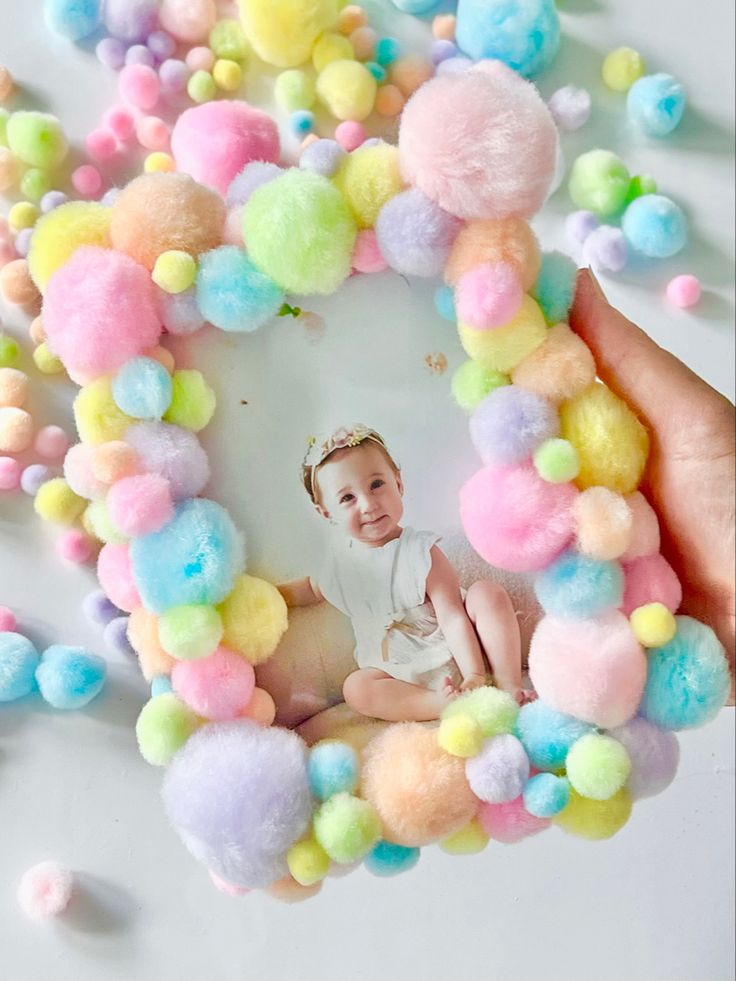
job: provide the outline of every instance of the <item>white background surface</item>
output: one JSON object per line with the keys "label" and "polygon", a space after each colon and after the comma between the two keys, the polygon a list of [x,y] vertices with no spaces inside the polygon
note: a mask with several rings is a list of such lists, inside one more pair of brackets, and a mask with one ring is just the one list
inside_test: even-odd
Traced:
{"label": "white background surface", "polygon": [[[282,906],[258,894],[236,901],[217,893],[168,828],[157,796],[161,773],[140,760],[132,727],[148,690],[133,665],[113,657],[107,691],[83,713],[55,713],[33,698],[0,709],[0,927],[2,976],[18,981],[88,979],[271,981],[353,979],[555,981],[724,981],[733,977],[734,711],[726,709],[711,727],[681,736],[682,764],[676,783],[660,797],[636,805],[630,824],[610,842],[589,844],[553,830],[513,847],[491,844],[482,856],[458,860],[430,847],[413,873],[387,883],[362,872],[328,883],[319,897],[299,906]],[[226,505],[248,536],[252,570],[275,579],[308,571],[324,532],[298,488],[296,474],[306,435],[328,424],[362,419],[383,430],[405,470],[409,522],[452,531],[454,494],[476,465],[462,416],[448,400],[449,374],[434,376],[422,363],[426,353],[444,352],[452,369],[463,359],[454,331],[433,312],[430,286],[387,275],[350,281],[334,298],[309,305],[327,320],[323,339],[311,341],[299,326],[285,320],[251,338],[203,335],[181,356],[202,364],[221,401],[206,442],[213,464],[212,495]],[[556,64],[538,81],[545,96],[569,82],[587,86],[595,109],[587,127],[562,139],[567,159],[598,144],[621,153],[633,173],[649,172],[690,214],[693,242],[686,253],[648,269],[634,268],[604,284],[618,307],[733,399],[733,3],[721,0],[697,8],[684,0],[569,0],[561,5],[564,38]],[[54,532],[34,519],[29,498],[0,496],[0,602],[15,608],[22,628],[41,646],[58,640],[104,650],[99,632],[84,622],[78,604],[94,583],[91,571],[64,568],[53,552]],[[18,106],[46,108],[60,115],[71,138],[80,141],[114,99],[115,80],[90,55],[50,35],[43,26],[40,0],[0,0],[0,57],[24,87]],[[655,144],[627,132],[622,97],[606,91],[598,79],[603,53],[624,42],[643,51],[651,71],[672,71],[686,84],[692,101],[680,130]],[[79,871],[82,890],[67,916],[45,928],[28,923],[15,905],[15,882],[28,866],[51,856]],[[661,291],[670,276],[686,270],[701,275],[707,295],[694,314],[666,308]],[[33,390],[38,423],[67,418],[72,389],[56,382]],[[564,247],[560,220],[571,207],[563,188],[535,223],[544,248]],[[374,2],[375,21],[422,48],[427,28]],[[267,100],[268,81],[260,79],[249,90],[252,101]],[[26,327],[15,311],[3,311],[12,328]]]}

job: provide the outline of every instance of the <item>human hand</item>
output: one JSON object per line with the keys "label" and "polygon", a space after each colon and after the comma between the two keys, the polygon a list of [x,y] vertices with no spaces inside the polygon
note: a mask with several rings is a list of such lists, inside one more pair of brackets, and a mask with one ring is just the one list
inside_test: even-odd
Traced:
{"label": "human hand", "polygon": [[[650,457],[641,489],[659,513],[662,536],[662,552],[678,574],[684,590],[681,611],[710,625],[725,647],[731,673],[734,678],[736,585],[734,567],[734,522],[736,487],[736,419],[733,405],[609,304],[591,272],[581,269],[569,324],[593,352],[600,378],[631,406],[649,430],[651,441]],[[729,704],[733,704],[733,682]]]}

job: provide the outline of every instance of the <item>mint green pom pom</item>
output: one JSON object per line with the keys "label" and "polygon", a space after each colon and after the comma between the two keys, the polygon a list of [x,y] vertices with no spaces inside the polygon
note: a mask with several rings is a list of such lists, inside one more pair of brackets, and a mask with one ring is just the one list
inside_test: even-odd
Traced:
{"label": "mint green pom pom", "polygon": [[7,123],[6,137],[9,147],[21,161],[33,167],[52,169],[58,166],[67,156],[68,145],[59,120],[52,115],[34,111],[19,111],[12,114]]}
{"label": "mint green pom pom", "polygon": [[609,218],[619,212],[625,204],[631,179],[628,170],[620,158],[610,151],[595,149],[581,155],[574,162],[569,181],[568,188],[571,199],[578,208],[590,210],[601,219]]}
{"label": "mint green pom pom", "polygon": [[631,762],[628,752],[621,743],[609,736],[596,733],[591,733],[584,736],[574,744],[567,755],[566,764],[567,776],[573,789],[583,797],[599,801],[611,799],[624,786],[631,770]]}
{"label": "mint green pom pom", "polygon": [[580,460],[577,450],[569,441],[559,438],[547,439],[534,453],[533,461],[536,469],[542,479],[551,483],[565,483],[573,479],[578,475],[580,468]]}
{"label": "mint green pom pom", "polygon": [[487,369],[477,361],[469,359],[458,368],[453,375],[451,383],[452,394],[458,405],[466,412],[470,412],[494,390],[499,387],[510,384],[510,377],[500,372]]}
{"label": "mint green pom pom", "polygon": [[560,322],[566,322],[574,297],[577,266],[569,257],[559,252],[551,252],[542,254],[540,271],[531,291],[531,295],[537,300],[548,325],[553,325]]}
{"label": "mint green pom pom", "polygon": [[330,797],[316,812],[314,818],[314,834],[317,841],[331,859],[339,864],[348,864],[362,859],[373,847],[379,839],[381,831],[381,823],[377,813],[369,802],[345,792]]}

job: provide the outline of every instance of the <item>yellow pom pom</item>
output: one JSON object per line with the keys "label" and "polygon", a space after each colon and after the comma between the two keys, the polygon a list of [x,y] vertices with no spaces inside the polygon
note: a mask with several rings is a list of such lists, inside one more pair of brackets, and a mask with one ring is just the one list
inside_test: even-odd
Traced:
{"label": "yellow pom pom", "polygon": [[87,501],[72,490],[64,478],[58,477],[50,480],[41,485],[34,499],[34,508],[36,512],[42,519],[55,523],[65,525],[73,525],[81,515],[87,505]]}
{"label": "yellow pom pom", "polygon": [[374,225],[381,207],[390,199],[401,191],[403,185],[399,167],[399,156],[397,148],[388,144],[381,143],[368,147],[359,149],[345,157],[334,179],[335,184],[346,199],[360,227],[369,228]]}
{"label": "yellow pom pom", "polygon": [[241,66],[235,61],[228,59],[218,59],[213,67],[212,74],[214,80],[217,87],[226,92],[234,92],[238,90],[242,82],[243,74]]}
{"label": "yellow pom pom", "polygon": [[354,59],[353,47],[347,36],[329,32],[322,35],[315,43],[312,54],[312,61],[317,72],[321,72],[329,63],[339,60],[349,60]]}
{"label": "yellow pom pom", "polygon": [[338,0],[310,0],[309,4],[301,0],[239,0],[243,25],[247,39],[260,58],[269,64],[285,68],[297,66],[309,60],[314,43],[322,32],[331,28],[336,24],[338,15]]}
{"label": "yellow pom pom", "polygon": [[607,87],[615,91],[624,92],[628,90],[638,78],[644,74],[645,68],[644,59],[637,51],[629,47],[619,47],[608,54],[602,63],[602,78]]}
{"label": "yellow pom pom", "polygon": [[212,418],[216,405],[215,393],[198,370],[177,370],[172,377],[172,400],[164,416],[164,420],[195,432],[202,430]]}
{"label": "yellow pom pom", "polygon": [[447,853],[453,855],[467,855],[476,854],[484,850],[490,839],[476,817],[454,834],[442,840],[438,845]]}
{"label": "yellow pom pom", "polygon": [[291,875],[301,886],[309,886],[322,880],[327,874],[330,863],[330,859],[320,845],[314,839],[310,838],[294,844],[287,853],[287,864]]}
{"label": "yellow pom pom", "polygon": [[73,403],[73,410],[78,433],[81,441],[95,445],[109,441],[122,439],[128,427],[134,420],[122,412],[115,403],[112,393],[111,378],[102,376],[82,387]]}
{"label": "yellow pom pom", "polygon": [[9,211],[7,220],[9,226],[13,231],[18,232],[24,229],[31,228],[35,225],[39,215],[39,210],[33,203],[26,201],[21,201],[12,206]]}
{"label": "yellow pom pom", "polygon": [[628,791],[624,787],[608,800],[599,801],[580,796],[575,790],[571,788],[569,804],[552,820],[566,832],[575,836],[590,840],[604,840],[616,834],[628,821],[632,808],[632,801]]}
{"label": "yellow pom pom", "polygon": [[647,431],[627,405],[604,385],[595,383],[574,399],[562,404],[560,409],[561,435],[576,447],[580,458],[580,471],[575,483],[580,487],[604,486],[623,495],[633,492],[641,480],[649,453],[649,439]]}
{"label": "yellow pom pom", "polygon": [[482,745],[484,736],[481,728],[476,719],[469,715],[458,715],[441,720],[438,732],[438,742],[441,748],[451,755],[460,757],[469,758],[477,755]]}
{"label": "yellow pom pom", "polygon": [[170,294],[177,294],[183,292],[194,284],[197,272],[196,260],[186,252],[178,250],[170,250],[160,254],[156,260],[152,273],[152,279],[161,289]]}
{"label": "yellow pom pom", "polygon": [[288,625],[288,619],[286,603],[276,587],[264,580],[243,574],[237,580],[233,590],[218,608],[224,627],[223,644],[243,654],[251,664],[257,665],[268,659],[274,652]]}
{"label": "yellow pom pom", "polygon": [[329,63],[317,78],[317,95],[334,117],[340,120],[349,120],[362,121],[370,115],[375,101],[377,85],[375,78],[362,63],[352,60],[337,60]]}
{"label": "yellow pom pom", "polygon": [[630,614],[630,622],[632,630],[636,638],[641,645],[648,648],[657,648],[667,643],[675,636],[677,628],[676,618],[662,603],[654,602],[637,608]]}
{"label": "yellow pom pom", "polygon": [[129,540],[111,521],[105,498],[101,498],[93,501],[89,504],[85,512],[86,520],[90,527],[95,538],[101,542],[115,545],[124,544]]}
{"label": "yellow pom pom", "polygon": [[42,373],[51,375],[60,373],[64,371],[64,366],[60,359],[55,356],[50,350],[45,341],[35,347],[32,356],[37,369]]}
{"label": "yellow pom pom", "polygon": [[174,159],[170,154],[161,151],[157,151],[150,154],[145,158],[143,168],[145,173],[173,172],[177,169]]}
{"label": "yellow pom pom", "polygon": [[95,202],[74,201],[63,204],[40,218],[34,230],[28,257],[30,273],[39,290],[43,291],[52,274],[66,262],[77,248],[83,245],[110,248],[109,230],[112,210]]}
{"label": "yellow pom pom", "polygon": [[492,330],[477,330],[462,323],[458,325],[460,340],[469,357],[478,362],[487,370],[506,373],[510,371],[537,348],[546,339],[547,329],[543,314],[538,304],[529,296],[525,294],[520,310],[509,323]]}

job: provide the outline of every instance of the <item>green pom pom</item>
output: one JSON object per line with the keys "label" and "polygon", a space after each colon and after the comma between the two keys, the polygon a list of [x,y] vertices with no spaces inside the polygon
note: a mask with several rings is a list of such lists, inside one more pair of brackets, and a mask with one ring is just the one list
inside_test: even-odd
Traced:
{"label": "green pom pom", "polygon": [[469,359],[458,368],[453,375],[451,383],[452,394],[458,405],[466,412],[472,412],[479,403],[498,387],[510,384],[510,377],[500,372],[487,369],[477,361]]}
{"label": "green pom pom", "polygon": [[216,396],[200,371],[192,369],[175,371],[172,377],[172,400],[163,418],[168,422],[198,433],[210,422],[216,408]]}
{"label": "green pom pom", "polygon": [[568,188],[571,199],[578,208],[590,210],[601,219],[609,218],[622,210],[625,205],[631,179],[628,170],[620,158],[610,151],[596,149],[580,155],[575,161],[571,171]]}
{"label": "green pom pom", "polygon": [[214,99],[217,93],[217,88],[213,77],[209,72],[202,70],[197,70],[191,76],[187,84],[187,92],[192,101],[198,104],[202,104]]}
{"label": "green pom pom", "polygon": [[276,80],[274,91],[274,96],[278,105],[287,112],[294,112],[300,110],[308,110],[313,107],[316,96],[316,88],[314,79],[299,69],[292,69],[281,73]]}
{"label": "green pom pom", "polygon": [[631,769],[630,757],[624,746],[612,737],[596,733],[589,733],[575,742],[568,753],[566,760],[567,775],[571,785],[580,796],[599,801],[608,800],[624,787]]}
{"label": "green pom pom", "polygon": [[86,509],[85,514],[89,527],[96,538],[103,543],[114,544],[123,544],[128,541],[128,537],[118,529],[111,520],[105,498],[99,498],[91,502]]}
{"label": "green pom pom", "polygon": [[329,857],[321,846],[315,840],[310,838],[296,843],[290,848],[287,854],[287,864],[291,875],[301,886],[310,886],[322,880],[328,872],[330,861]]}
{"label": "green pom pom", "polygon": [[472,690],[463,694],[449,703],[442,712],[442,720],[463,716],[469,716],[477,722],[485,738],[513,731],[519,711],[519,706],[510,694],[490,686],[484,686]]}
{"label": "green pom pom", "polygon": [[23,176],[20,183],[20,191],[23,196],[33,202],[38,203],[51,188],[51,181],[48,175],[44,171],[37,168],[30,168]]}
{"label": "green pom pom", "polygon": [[322,804],[315,814],[313,823],[315,839],[331,859],[340,864],[347,864],[360,860],[373,848],[381,835],[381,823],[378,814],[368,801],[343,792],[335,795]]}
{"label": "green pom pom", "polygon": [[9,336],[0,334],[0,367],[12,367],[16,365],[20,356],[20,349],[16,340]]}
{"label": "green pom pom", "polygon": [[152,765],[161,766],[168,764],[173,757],[197,728],[198,720],[194,712],[173,694],[168,693],[154,697],[145,704],[136,722],[136,735],[140,751],[145,760]]}
{"label": "green pom pom", "polygon": [[645,174],[640,175],[636,175],[631,179],[628,190],[626,200],[627,204],[639,197],[646,194],[653,194],[657,193],[657,184],[655,179],[651,175]]}
{"label": "green pom pom", "polygon": [[218,21],[212,29],[209,36],[209,47],[218,59],[225,59],[240,62],[244,60],[247,54],[248,48],[244,31],[239,21],[232,19],[223,19]]}
{"label": "green pom pom", "polygon": [[171,608],[160,616],[158,626],[159,640],[164,650],[173,657],[183,660],[192,660],[206,657],[213,653],[223,636],[223,625],[220,615],[214,607],[203,605],[184,605]]}
{"label": "green pom pom", "polygon": [[536,469],[542,479],[551,483],[565,483],[573,479],[578,475],[580,468],[580,462],[577,450],[569,441],[559,438],[553,438],[547,440],[538,447],[534,454],[533,461]]}
{"label": "green pom pom", "polygon": [[66,157],[68,150],[68,144],[58,119],[51,115],[35,111],[19,111],[12,114],[7,123],[6,137],[10,148],[21,161],[33,167],[52,169],[58,166]]}

